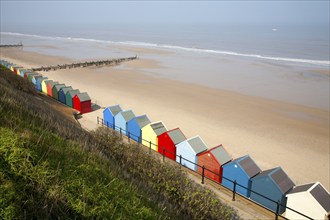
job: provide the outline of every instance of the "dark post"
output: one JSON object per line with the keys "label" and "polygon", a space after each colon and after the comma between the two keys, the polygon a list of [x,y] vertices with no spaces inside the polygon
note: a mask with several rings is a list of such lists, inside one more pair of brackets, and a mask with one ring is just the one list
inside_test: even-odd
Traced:
{"label": "dark post", "polygon": [[149,153],[151,153],[151,141],[149,141]]}
{"label": "dark post", "polygon": [[128,132],[128,142],[130,142],[130,132]]}
{"label": "dark post", "polygon": [[163,163],[165,160],[165,149],[163,147]]}
{"label": "dark post", "polygon": [[275,214],[275,219],[278,220],[279,212],[280,205],[280,201],[277,201],[276,213]]}
{"label": "dark post", "polygon": [[115,124],[113,122],[113,130],[115,130]]}
{"label": "dark post", "polygon": [[180,167],[181,169],[182,160],[182,156],[180,154]]}
{"label": "dark post", "polygon": [[202,182],[200,183],[204,184],[204,176],[205,168],[206,167],[202,166]]}
{"label": "dark post", "polygon": [[233,196],[232,201],[235,201],[236,189],[236,183],[237,185],[236,179],[233,184],[234,184],[233,191]]}
{"label": "dark post", "polygon": [[109,122],[107,120],[106,125],[107,123],[107,129],[109,129]]}
{"label": "dark post", "polygon": [[122,128],[120,126],[120,138],[122,138]]}
{"label": "dark post", "polygon": [[97,124],[99,124],[99,117],[97,115]]}

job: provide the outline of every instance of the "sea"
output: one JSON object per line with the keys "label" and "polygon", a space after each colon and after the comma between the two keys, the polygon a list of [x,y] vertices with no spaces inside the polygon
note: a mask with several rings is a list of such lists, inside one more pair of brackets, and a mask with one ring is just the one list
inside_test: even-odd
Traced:
{"label": "sea", "polygon": [[109,23],[110,24],[70,25],[35,26],[7,27],[5,30],[1,29],[1,44],[19,43],[16,41],[23,41],[24,44],[34,43],[35,39],[49,40],[52,44],[56,43],[60,44],[64,42],[70,41],[86,43],[96,42],[101,43],[114,43],[135,46],[169,49],[212,54],[221,54],[240,57],[249,57],[258,59],[288,62],[295,62],[308,64],[330,66],[330,61],[329,52],[330,48],[329,37],[329,24],[281,24],[277,25],[269,24],[220,24],[216,23],[168,24],[164,23],[158,24],[149,23],[145,24]]}
{"label": "sea", "polygon": [[[155,77],[162,77],[213,88],[228,90],[248,95],[272,99],[322,109],[329,111],[329,90],[330,47],[329,24],[241,24],[205,23],[149,23],[145,24],[112,22],[101,24],[51,24],[46,26],[36,25],[16,26],[1,28],[0,39],[0,44],[15,44],[22,42],[24,46],[23,50],[49,55],[61,56],[76,60],[91,60],[116,57],[138,56],[147,59],[156,59],[163,68],[143,71]],[[141,54],[119,50],[117,45],[142,48],[159,49],[170,52],[167,54]]]}

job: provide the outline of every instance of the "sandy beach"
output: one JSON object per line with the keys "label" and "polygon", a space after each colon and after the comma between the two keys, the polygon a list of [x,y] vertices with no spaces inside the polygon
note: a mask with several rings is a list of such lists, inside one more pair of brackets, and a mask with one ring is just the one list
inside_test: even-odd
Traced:
{"label": "sandy beach", "polygon": [[[210,148],[222,143],[234,158],[250,154],[262,170],[281,166],[297,185],[311,182],[320,181],[329,191],[330,187],[329,164],[330,160],[329,149],[329,110],[311,107],[244,94],[232,91],[184,82],[150,74],[155,68],[165,72],[168,67],[156,59],[152,59],[152,56],[171,56],[170,52],[166,51],[120,46],[120,49],[139,54],[140,59],[124,63],[120,66],[112,67],[82,68],[45,72],[39,72],[44,76],[71,86],[89,94],[93,102],[102,107],[119,104],[125,109],[132,109],[136,115],[147,114],[151,121],[162,120],[169,129],[179,127],[188,138],[199,134]],[[26,67],[37,67],[43,65],[69,63],[73,61],[63,57],[45,55],[18,49],[1,49],[1,58]],[[321,72],[325,77],[329,77],[329,73]],[[97,112],[101,117],[101,111]],[[85,118],[93,118],[86,115]]]}

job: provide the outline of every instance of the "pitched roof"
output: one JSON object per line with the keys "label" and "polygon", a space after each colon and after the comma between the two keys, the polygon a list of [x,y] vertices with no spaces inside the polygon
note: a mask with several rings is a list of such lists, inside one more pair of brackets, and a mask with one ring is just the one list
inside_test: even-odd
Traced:
{"label": "pitched roof", "polygon": [[319,203],[324,209],[325,210],[328,212],[330,211],[330,195],[323,187],[320,183],[319,183],[314,186],[314,187],[310,192],[311,194]]}
{"label": "pitched roof", "polygon": [[45,79],[47,80],[43,80],[43,82],[47,85],[48,82],[53,82],[53,80]]}
{"label": "pitched roof", "polygon": [[281,189],[282,193],[286,193],[287,192],[294,187],[295,184],[293,182],[289,177],[283,170],[283,169],[279,167],[274,169],[273,170],[270,174],[269,174],[275,182],[279,187]]}
{"label": "pitched roof", "polygon": [[167,130],[165,126],[162,122],[155,122],[149,125],[151,126],[151,127],[156,134],[157,136],[167,131]]}
{"label": "pitched roof", "polygon": [[111,106],[107,108],[113,113],[111,114],[115,115],[122,111],[121,107],[118,105],[114,105],[116,106]]}
{"label": "pitched roof", "polygon": [[190,145],[196,154],[198,154],[202,152],[207,150],[208,148],[203,141],[199,136],[198,136],[191,138],[188,140],[187,141]]}
{"label": "pitched roof", "polygon": [[174,143],[175,144],[177,144],[187,139],[185,137],[179,128],[178,128],[170,131],[168,131],[168,134]]}
{"label": "pitched roof", "polygon": [[311,184],[307,184],[294,187],[291,191],[287,193],[288,195],[291,194],[297,193],[304,192],[308,191],[315,183],[309,183]]}
{"label": "pitched roof", "polygon": [[232,160],[232,158],[225,149],[222,145],[219,145],[219,146],[212,148],[210,151],[221,165],[222,165]]}
{"label": "pitched roof", "polygon": [[48,82],[48,85],[52,86],[51,87],[51,89],[54,85],[61,84],[59,82],[55,81],[50,81],[52,82]]}
{"label": "pitched roof", "polygon": [[58,92],[62,87],[66,87],[65,84],[56,84],[52,87],[56,87],[55,88]]}
{"label": "pitched roof", "polygon": [[135,117],[135,115],[132,110],[126,110],[128,111],[124,111],[120,112],[125,121],[128,122],[130,120]]}
{"label": "pitched roof", "polygon": [[71,90],[67,92],[69,93],[71,97],[75,96],[75,95],[80,93],[79,89],[74,89],[76,90]]}
{"label": "pitched roof", "polygon": [[150,123],[150,121],[146,115],[142,115],[142,116],[135,117],[135,119],[140,128],[141,128]]}
{"label": "pitched roof", "polygon": [[81,103],[82,102],[91,100],[87,93],[88,92],[83,92],[85,93],[80,93],[76,94],[78,97]]}
{"label": "pitched roof", "polygon": [[261,172],[261,170],[257,165],[251,158],[249,155],[246,155],[246,156],[236,159],[235,161],[239,162],[238,163],[247,174],[250,178]]}
{"label": "pitched roof", "polygon": [[45,77],[43,76],[38,78],[37,77],[37,81],[41,82],[40,83],[44,80],[48,79],[48,77]]}
{"label": "pitched roof", "polygon": [[69,91],[73,90],[74,89],[70,86],[66,86],[68,87],[63,87],[59,90],[63,90],[61,91],[65,94]]}

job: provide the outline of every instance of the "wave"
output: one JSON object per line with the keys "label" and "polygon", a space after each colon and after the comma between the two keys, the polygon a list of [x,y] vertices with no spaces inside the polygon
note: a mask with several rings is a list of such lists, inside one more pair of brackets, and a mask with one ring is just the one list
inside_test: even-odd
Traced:
{"label": "wave", "polygon": [[103,40],[84,38],[65,37],[43,36],[39,35],[27,34],[7,32],[0,32],[2,35],[7,35],[31,37],[54,40],[60,40],[79,41],[90,42],[110,44],[114,44],[145,47],[161,48],[165,49],[176,50],[201,53],[216,54],[235,56],[254,58],[268,60],[289,62],[304,63],[316,65],[323,65],[330,66],[330,61],[324,60],[315,60],[295,58],[280,57],[268,56],[256,54],[249,54],[230,51],[225,51],[208,49],[194,48],[180,46],[161,44],[143,42],[127,41],[115,41]]}

